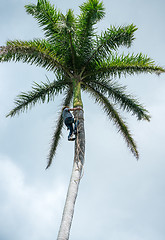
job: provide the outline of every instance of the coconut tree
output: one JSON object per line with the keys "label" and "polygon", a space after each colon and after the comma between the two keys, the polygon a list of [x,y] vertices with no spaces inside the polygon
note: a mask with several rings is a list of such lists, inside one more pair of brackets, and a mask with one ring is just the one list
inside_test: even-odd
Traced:
{"label": "coconut tree", "polygon": [[[154,61],[142,53],[134,54],[119,54],[119,48],[122,46],[129,48],[134,40],[134,34],[137,29],[135,25],[131,24],[126,26],[121,26],[117,27],[111,26],[99,36],[96,32],[96,24],[104,17],[105,13],[103,3],[98,0],[89,0],[80,6],[80,14],[76,17],[70,8],[64,15],[46,0],[38,0],[37,4],[30,4],[25,6],[26,12],[34,17],[42,28],[45,35],[45,39],[36,39],[29,41],[22,41],[16,40],[7,42],[5,46],[0,47],[0,62],[18,61],[42,67],[48,71],[52,71],[55,76],[55,80],[38,83],[34,82],[31,91],[21,93],[15,100],[15,107],[6,115],[12,117],[34,106],[38,103],[43,103],[53,101],[57,95],[63,94],[62,106],[72,106],[81,108],[73,113],[75,118],[79,119],[78,135],[75,141],[75,154],[73,164],[73,169],[69,186],[58,238],[60,240],[69,239],[69,236],[79,184],[84,163],[85,143],[83,104],[81,96],[82,91],[91,95],[94,101],[99,104],[107,116],[115,125],[126,142],[128,147],[138,160],[139,154],[135,142],[126,123],[122,118],[120,114],[121,110],[129,112],[139,120],[150,120],[149,113],[139,101],[131,95],[126,92],[126,87],[118,84],[117,80],[124,76],[132,75],[142,73],[154,73],[158,75],[165,71],[162,67],[156,65]],[[53,159],[61,136],[63,125],[62,110],[58,117],[57,125],[53,135],[52,141],[48,158],[47,169],[51,164]]]}

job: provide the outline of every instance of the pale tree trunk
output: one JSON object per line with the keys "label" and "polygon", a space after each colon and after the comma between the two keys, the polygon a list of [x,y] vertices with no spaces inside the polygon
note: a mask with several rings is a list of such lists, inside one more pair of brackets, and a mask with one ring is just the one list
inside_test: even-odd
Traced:
{"label": "pale tree trunk", "polygon": [[78,131],[77,137],[75,141],[75,154],[73,166],[72,173],[69,186],[64,209],[60,228],[57,240],[68,240],[69,238],[70,230],[74,212],[75,202],[77,197],[79,185],[81,179],[83,166],[84,164],[85,144],[85,140],[84,121],[84,117],[83,110],[76,110],[75,113],[75,118],[79,120]]}

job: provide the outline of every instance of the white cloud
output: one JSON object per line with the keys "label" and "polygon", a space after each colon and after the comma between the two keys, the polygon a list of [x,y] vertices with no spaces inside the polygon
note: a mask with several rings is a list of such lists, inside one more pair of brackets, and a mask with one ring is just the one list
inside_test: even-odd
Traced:
{"label": "white cloud", "polygon": [[65,193],[65,189],[62,183],[58,184],[58,189],[52,182],[51,187],[51,191],[48,186],[39,185],[39,183],[29,184],[26,183],[26,179],[22,170],[6,157],[0,157],[0,196],[1,194],[0,203],[0,239],[11,239],[24,240],[29,239],[33,240],[52,239],[52,234],[56,234],[59,223],[61,216],[61,210],[63,206],[61,205],[63,197]]}

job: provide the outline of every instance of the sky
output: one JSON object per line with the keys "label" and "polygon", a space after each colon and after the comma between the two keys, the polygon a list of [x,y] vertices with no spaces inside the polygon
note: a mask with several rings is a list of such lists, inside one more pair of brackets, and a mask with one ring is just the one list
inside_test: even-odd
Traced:
{"label": "sky", "polygon": [[[165,174],[165,151],[164,147],[165,137],[165,74],[160,76],[145,74],[141,74],[130,77],[117,79],[120,84],[127,85],[127,90],[138,98],[140,102],[144,104],[149,111],[152,118],[150,122],[139,122],[133,117],[123,112],[123,117],[127,120],[141,156],[138,162],[128,149],[124,141],[113,124],[109,121],[101,110],[88,95],[83,95],[86,135],[86,147],[85,164],[79,190],[70,236],[70,240],[165,240],[165,224]],[[14,99],[22,91],[30,91],[33,81],[41,82],[46,80],[46,76],[53,80],[54,76],[43,69],[20,63],[2,63],[0,67],[0,217],[0,240],[54,240],[57,236],[70,177],[72,167],[74,150],[74,143],[67,141],[67,130],[63,128],[63,135],[52,166],[46,172],[45,170],[50,144],[57,118],[57,114],[60,109],[61,97],[57,97],[55,101],[48,104],[39,105],[13,118],[5,118],[6,114],[14,107]],[[165,67],[164,55],[165,51],[165,16],[164,12],[165,6],[164,0],[133,0],[103,0],[106,11],[106,16],[98,25],[98,32],[106,30],[110,25],[125,25],[133,23],[138,27],[133,45],[129,51],[137,53],[142,52],[155,60],[156,64]],[[25,12],[24,5],[38,2],[35,0],[6,0],[1,2],[0,9],[0,46],[4,45],[8,39],[30,40],[36,38],[43,38],[43,33],[33,18]],[[80,12],[78,7],[84,1],[50,0],[55,6],[65,13],[70,8],[74,9],[76,15]],[[121,50],[127,52],[127,48]]]}

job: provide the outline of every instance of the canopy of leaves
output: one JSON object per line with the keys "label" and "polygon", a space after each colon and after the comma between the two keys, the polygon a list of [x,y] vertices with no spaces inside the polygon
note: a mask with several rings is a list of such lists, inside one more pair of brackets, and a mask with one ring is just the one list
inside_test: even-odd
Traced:
{"label": "canopy of leaves", "polygon": [[[126,92],[126,87],[117,84],[117,79],[123,76],[132,75],[142,73],[154,73],[159,74],[165,71],[165,69],[156,65],[154,61],[147,56],[141,53],[135,54],[124,54],[120,55],[118,51],[120,47],[131,47],[137,27],[133,24],[117,27],[112,25],[98,36],[96,30],[96,25],[105,15],[105,10],[102,1],[96,0],[88,0],[80,6],[80,14],[75,16],[73,10],[69,9],[65,15],[58,10],[47,0],[38,0],[37,4],[29,4],[25,6],[26,12],[34,17],[45,34],[45,39],[36,39],[29,41],[8,41],[5,46],[0,47],[0,62],[20,61],[42,67],[49,71],[54,72],[56,79],[51,82],[49,81],[40,84],[36,83],[32,86],[32,90],[26,93],[21,93],[15,100],[15,108],[6,116],[13,116],[22,112],[33,106],[38,102],[42,103],[54,100],[56,95],[60,94],[64,94],[65,98],[61,106],[69,105],[74,101],[75,107],[77,102],[72,100],[76,96],[82,96],[76,93],[76,89],[81,89],[91,95],[95,101],[101,106],[108,117],[115,125],[126,141],[130,149],[137,158],[139,157],[136,145],[127,126],[115,106],[118,105],[121,110],[127,111],[136,116],[138,120],[151,120],[148,112],[136,98]],[[48,160],[49,167],[55,154],[56,150],[61,134],[63,124],[62,115],[60,112],[56,128],[52,139],[52,143]],[[78,84],[82,88],[75,88]]]}

